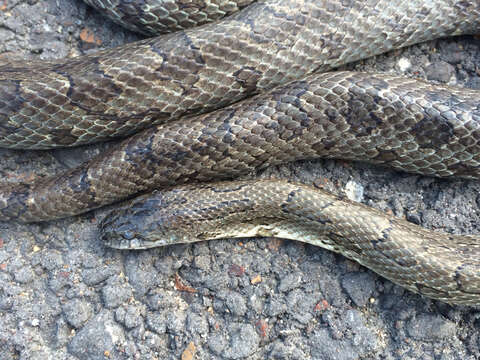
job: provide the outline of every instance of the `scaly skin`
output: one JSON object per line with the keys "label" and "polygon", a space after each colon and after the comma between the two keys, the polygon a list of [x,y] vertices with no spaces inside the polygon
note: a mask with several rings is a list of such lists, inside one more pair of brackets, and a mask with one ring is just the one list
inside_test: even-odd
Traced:
{"label": "scaly skin", "polygon": [[138,1],[124,0],[85,0],[83,1],[101,11],[113,21],[133,31],[150,35],[155,35],[177,31],[198,26],[218,20],[237,11],[255,1],[256,0],[204,0],[200,1],[190,0],[142,0]]}
{"label": "scaly skin", "polygon": [[426,230],[416,225],[358,203],[336,197],[320,189],[279,180],[256,180],[180,186],[173,189],[156,192],[152,195],[140,197],[123,205],[103,220],[100,225],[102,238],[107,246],[123,249],[138,249],[223,238],[270,236],[301,241],[334,251],[354,260],[407,289],[441,301],[458,304],[480,304],[480,237],[454,235]]}
{"label": "scaly skin", "polygon": [[400,77],[349,72],[334,72],[312,76],[214,112],[148,129],[123,141],[116,147],[79,167],[54,177],[37,181],[27,185],[4,185],[0,190],[0,220],[39,221],[79,214],[155,188],[188,182],[230,178],[269,166],[296,160],[323,157],[364,161],[387,165],[401,170],[434,176],[480,178],[480,91],[428,84],[422,81]]}
{"label": "scaly skin", "polygon": [[12,62],[0,67],[0,147],[38,149],[80,145],[128,135],[155,124],[159,124],[188,115],[201,113],[224,107],[254,94],[263,92],[315,72],[322,72],[343,64],[409,45],[445,36],[476,33],[480,27],[480,2],[471,0],[356,0],[350,1],[328,0],[272,0],[264,3],[254,3],[243,10],[219,22],[71,59],[46,62]]}

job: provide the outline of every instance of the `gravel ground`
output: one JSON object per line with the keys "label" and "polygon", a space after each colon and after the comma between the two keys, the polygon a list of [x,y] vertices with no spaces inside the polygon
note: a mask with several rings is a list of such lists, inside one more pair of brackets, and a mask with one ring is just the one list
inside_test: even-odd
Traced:
{"label": "gravel ground", "polygon": [[[480,359],[480,308],[449,306],[408,292],[351,261],[322,249],[293,242],[274,239],[229,240],[141,251],[117,251],[105,248],[98,239],[96,224],[106,214],[104,209],[86,215],[39,225],[0,224],[0,359],[340,359]],[[308,183],[321,182],[326,188],[430,228],[456,233],[479,233],[480,182],[471,181],[450,181],[406,174],[372,166],[334,161],[307,161],[271,168],[252,176],[289,178]],[[0,0],[0,61],[8,58],[49,59],[71,56],[136,40],[137,36],[112,24],[77,0]],[[478,70],[480,49],[478,39],[465,37],[435,41],[367,60],[348,68],[401,74],[467,87],[480,89]],[[75,149],[39,152],[0,151],[0,177],[10,181],[26,181],[53,173],[74,165],[104,150],[106,145]]]}

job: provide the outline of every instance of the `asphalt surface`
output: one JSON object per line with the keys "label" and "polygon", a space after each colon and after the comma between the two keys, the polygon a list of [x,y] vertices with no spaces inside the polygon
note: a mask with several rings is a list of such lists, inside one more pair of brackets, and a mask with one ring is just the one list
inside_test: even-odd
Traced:
{"label": "asphalt surface", "polygon": [[[140,251],[118,251],[105,248],[98,239],[97,224],[107,212],[102,209],[82,216],[42,224],[24,225],[0,222],[0,359],[334,359],[338,360],[361,359],[480,359],[480,308],[451,306],[410,293],[351,261],[325,250],[290,241],[274,239],[226,240]],[[429,228],[456,233],[479,233],[480,181],[450,181],[400,173],[363,164],[319,160],[274,167],[246,177],[281,177],[309,183],[320,182],[325,188]],[[0,0],[0,62],[10,59],[51,59],[73,56],[139,39],[137,35],[121,29],[77,0]],[[394,73],[465,87],[480,89],[480,42],[474,36],[434,41],[366,60],[348,69]],[[27,181],[59,172],[99,153],[109,144],[75,149],[38,152],[0,150],[0,176],[3,181]]]}

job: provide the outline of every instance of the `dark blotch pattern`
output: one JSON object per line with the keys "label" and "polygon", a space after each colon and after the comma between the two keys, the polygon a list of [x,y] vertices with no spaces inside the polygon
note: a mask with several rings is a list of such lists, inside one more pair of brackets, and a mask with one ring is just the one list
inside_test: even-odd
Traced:
{"label": "dark blotch pattern", "polygon": [[[0,147],[23,149],[44,149],[87,144],[130,135],[148,127],[184,117],[212,111],[309,75],[401,47],[445,36],[477,33],[480,26],[480,4],[476,1],[463,2],[461,7],[455,0],[415,0],[396,2],[381,0],[375,4],[357,0],[348,2],[335,0],[271,0],[253,4],[223,20],[194,29],[188,29],[75,58],[44,62],[13,62],[0,66]],[[179,11],[182,15],[175,19],[180,22],[189,22],[187,12],[194,17],[205,11],[219,9],[226,14],[251,1],[208,0],[204,7],[196,2],[175,3],[171,0],[90,0],[91,4],[104,9],[119,21],[132,20],[137,16],[147,25],[161,18],[173,20],[169,16]],[[349,90],[355,97],[348,106],[328,113],[329,117],[343,116],[358,130],[358,136],[368,136],[381,130],[379,109],[385,109],[378,94],[364,91],[366,84],[359,83]],[[389,83],[377,78],[369,87],[379,92],[388,91]],[[311,119],[302,111],[298,111],[306,128]],[[427,95],[435,101],[448,95],[435,93]],[[391,110],[396,112],[401,104],[390,102]],[[302,135],[302,131],[298,129],[287,141]],[[331,96],[338,96],[338,88],[332,88]],[[300,95],[291,93],[293,102]],[[324,139],[324,147],[332,146]],[[369,83],[372,79],[365,78],[362,82]]]}
{"label": "dark blotch pattern", "polygon": [[[164,190],[149,196],[142,196],[124,204],[112,212],[100,225],[102,238],[107,246],[124,249],[136,249],[221,238],[252,236],[273,236],[301,241],[341,253],[400,285],[429,297],[451,303],[466,304],[478,304],[480,300],[480,243],[478,237],[454,235],[426,230],[414,224],[387,215],[367,206],[336,197],[322,190],[281,180],[251,180],[181,186],[170,190]],[[156,202],[161,202],[168,206],[157,206]]]}

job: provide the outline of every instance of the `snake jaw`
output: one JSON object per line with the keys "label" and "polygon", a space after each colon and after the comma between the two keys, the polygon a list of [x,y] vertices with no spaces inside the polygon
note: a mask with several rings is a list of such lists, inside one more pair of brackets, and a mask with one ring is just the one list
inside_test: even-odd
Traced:
{"label": "snake jaw", "polygon": [[105,217],[100,224],[100,238],[104,242],[105,246],[117,249],[145,249],[164,246],[176,243],[182,242],[183,235],[174,228],[171,223],[171,215],[167,214],[163,214],[159,215],[155,213],[155,209],[160,209],[165,205],[162,200],[153,202],[148,200],[140,206],[130,206],[131,202],[128,202],[117,211],[115,211]]}

